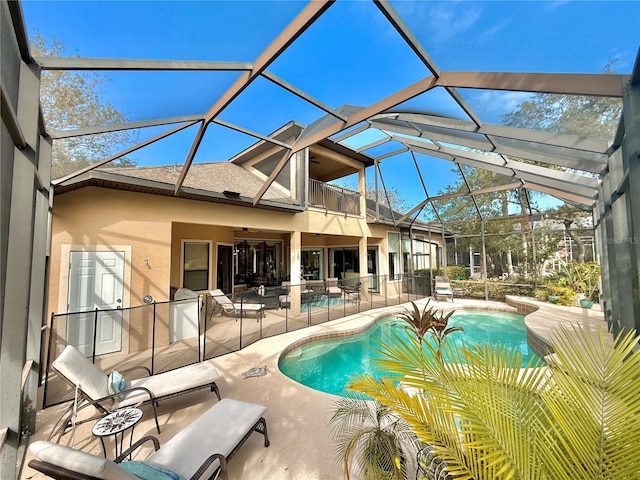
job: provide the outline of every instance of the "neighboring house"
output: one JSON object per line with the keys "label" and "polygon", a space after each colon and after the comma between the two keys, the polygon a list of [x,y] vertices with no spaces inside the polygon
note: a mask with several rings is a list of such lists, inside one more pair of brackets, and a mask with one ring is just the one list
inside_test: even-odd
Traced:
{"label": "neighboring house", "polygon": [[[364,198],[366,167],[374,164],[372,159],[326,139],[294,156],[256,206],[251,202],[283,153],[263,140],[227,162],[193,164],[179,192],[173,190],[181,168],[170,166],[139,168],[113,168],[91,171],[55,186],[47,311],[57,313],[141,305],[148,296],[159,302],[169,300],[180,287],[204,292],[218,288],[228,294],[259,285],[278,285],[285,279],[296,285],[306,280],[337,277],[347,281],[361,280],[363,296],[378,291],[382,281],[387,292],[398,294],[402,288],[402,274],[439,264],[442,231],[418,221],[403,221],[398,228],[392,225],[401,215]],[[124,350],[134,351],[149,347],[149,338],[128,338],[128,319],[106,317],[98,334],[99,353]],[[62,336],[75,343],[89,342],[94,332],[71,317]],[[359,193],[324,183],[357,173]],[[275,138],[291,142],[302,129],[292,122],[278,131]],[[292,314],[300,313],[300,303],[292,296]],[[171,341],[168,333],[156,332],[160,343]],[[168,329],[167,321],[157,328]]]}

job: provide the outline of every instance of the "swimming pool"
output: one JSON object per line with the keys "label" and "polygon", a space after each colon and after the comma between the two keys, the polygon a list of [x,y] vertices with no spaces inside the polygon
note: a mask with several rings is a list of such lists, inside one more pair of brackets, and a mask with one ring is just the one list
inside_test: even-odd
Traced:
{"label": "swimming pool", "polygon": [[[373,348],[380,343],[380,339],[389,335],[392,330],[402,334],[406,333],[405,322],[394,318],[380,320],[362,333],[313,341],[303,344],[286,353],[279,362],[279,369],[286,375],[296,381],[316,390],[338,395],[345,395],[345,387],[353,376],[366,373],[373,374],[372,360],[376,355]],[[523,316],[511,313],[461,310],[455,313],[449,320],[449,326],[462,326],[465,332],[456,332],[449,336],[449,340],[458,343],[466,342],[472,344],[492,342],[519,349],[524,355],[523,366],[531,358],[538,359],[527,345]]]}

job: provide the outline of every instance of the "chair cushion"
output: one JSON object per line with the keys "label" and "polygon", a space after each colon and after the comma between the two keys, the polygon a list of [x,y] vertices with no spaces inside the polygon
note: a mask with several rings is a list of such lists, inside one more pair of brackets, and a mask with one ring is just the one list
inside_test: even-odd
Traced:
{"label": "chair cushion", "polygon": [[[143,387],[148,389],[158,398],[211,383],[220,379],[220,375],[211,362],[202,362],[197,364],[187,366],[151,376],[132,380],[126,382],[126,389],[137,387]],[[142,401],[150,400],[145,392],[135,391],[130,393],[126,393],[123,398],[113,407],[116,408],[132,405]]]}
{"label": "chair cushion", "polygon": [[85,356],[69,344],[52,364],[53,368],[75,385],[80,387],[84,393],[94,400],[105,397],[109,395],[109,391],[108,387],[109,383],[108,376],[96,366],[89,361]]}
{"label": "chair cushion", "polygon": [[131,474],[124,470],[117,464],[105,458],[62,445],[57,444],[46,441],[36,441],[30,445],[29,449],[36,459],[75,472],[105,480],[140,480],[135,475]]}
{"label": "chair cushion", "polygon": [[[228,398],[224,398],[183,429],[146,460],[147,463],[168,468],[185,478],[190,478],[200,465],[212,454],[219,453],[227,457],[241,440],[264,414],[268,408],[261,405]],[[201,478],[208,478],[219,465],[219,461],[214,461],[211,466]]]}
{"label": "chair cushion", "polygon": [[238,312],[243,311],[248,311],[257,312],[263,309],[265,305],[261,303],[235,303],[234,306]]}
{"label": "chair cushion", "polygon": [[438,287],[437,286],[436,291],[438,294],[447,295],[453,295],[453,291],[451,290],[447,287]]}
{"label": "chair cushion", "polygon": [[168,469],[148,464],[144,462],[132,460],[120,463],[121,468],[145,480],[181,480],[180,476]]}

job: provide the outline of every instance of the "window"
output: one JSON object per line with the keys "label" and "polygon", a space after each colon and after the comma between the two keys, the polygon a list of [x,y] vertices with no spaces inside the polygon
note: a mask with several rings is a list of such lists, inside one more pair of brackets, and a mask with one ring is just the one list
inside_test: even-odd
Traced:
{"label": "window", "polygon": [[210,246],[209,242],[184,242],[183,284],[183,287],[193,290],[209,290]]}
{"label": "window", "polygon": [[278,285],[281,281],[284,275],[284,269],[282,253],[282,241],[276,240],[236,239],[234,246],[234,255],[235,285],[245,284],[250,286],[265,285]]}
{"label": "window", "polygon": [[359,267],[359,250],[355,247],[329,248],[329,277],[336,277],[341,280],[346,280],[359,277],[360,270]]}
{"label": "window", "polygon": [[401,237],[402,239],[401,250],[402,248],[403,269],[404,274],[410,274],[412,270],[411,261],[411,239],[409,235],[404,232]]}
{"label": "window", "polygon": [[388,249],[389,271],[389,280],[400,280],[402,271],[401,269],[400,246],[400,237],[399,233],[395,232],[388,232]]}
{"label": "window", "polygon": [[323,249],[314,249],[312,250],[301,250],[301,271],[302,275],[305,280],[318,280],[324,278],[323,271]]}
{"label": "window", "polygon": [[423,236],[415,236],[413,241],[414,255],[414,270],[422,270],[430,268],[430,262],[428,249],[427,244],[428,245]]}

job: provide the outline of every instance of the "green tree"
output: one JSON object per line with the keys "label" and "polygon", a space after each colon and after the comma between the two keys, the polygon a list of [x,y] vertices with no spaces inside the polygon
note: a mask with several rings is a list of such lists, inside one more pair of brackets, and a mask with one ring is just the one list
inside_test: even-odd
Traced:
{"label": "green tree", "polygon": [[[390,208],[397,212],[403,213],[407,211],[410,207],[402,193],[397,187],[393,186],[387,188],[386,191],[380,186],[377,193],[377,198],[380,205]],[[369,200],[375,200],[376,198],[375,184],[366,184],[365,198]],[[350,190],[357,191],[357,185],[352,182],[343,183],[337,182],[336,185]]]}
{"label": "green tree", "polygon": [[[528,218],[515,218],[514,213],[526,213],[523,209],[528,207],[528,200],[520,189],[507,191],[493,192],[472,196],[461,196],[438,202],[436,207],[440,216],[448,227],[458,234],[457,246],[462,252],[472,248],[475,253],[481,251],[482,245],[481,230],[482,218],[488,219],[485,223],[485,245],[487,256],[487,276],[492,277],[503,273],[514,274],[514,257],[521,259],[520,265],[525,265],[531,247],[524,248],[531,240]],[[462,167],[465,178],[460,177],[456,183],[449,186],[438,194],[466,194],[469,187],[473,190],[491,186],[509,183],[510,179],[486,170]],[[527,207],[522,206],[523,201]]]}
{"label": "green tree", "polygon": [[573,257],[576,262],[585,263],[585,243],[582,239],[582,236],[593,236],[590,219],[590,214],[571,205],[564,204],[554,210],[549,212],[548,218],[560,221],[564,226],[566,232],[576,246],[576,251]]}
{"label": "green tree", "polygon": [[[515,127],[602,138],[609,139],[613,137],[622,108],[622,103],[620,99],[601,97],[591,97],[572,95],[544,94],[534,94],[530,99],[520,103],[513,112],[503,115],[503,124]],[[615,60],[611,60],[606,65],[603,73],[607,74],[612,73]]]}
{"label": "green tree", "polygon": [[[101,126],[126,122],[128,118],[103,97],[100,87],[107,81],[106,77],[96,74],[77,73],[61,70],[47,70],[42,72],[41,83],[41,102],[47,131],[58,131],[93,126]],[[53,141],[52,162],[52,178],[58,178],[118,152],[119,147],[137,142],[137,133],[128,130],[57,140]],[[38,33],[31,42],[32,56],[65,56],[65,46],[54,38],[50,43]],[[109,164],[109,166],[135,166],[135,162],[125,158],[121,158]]]}

